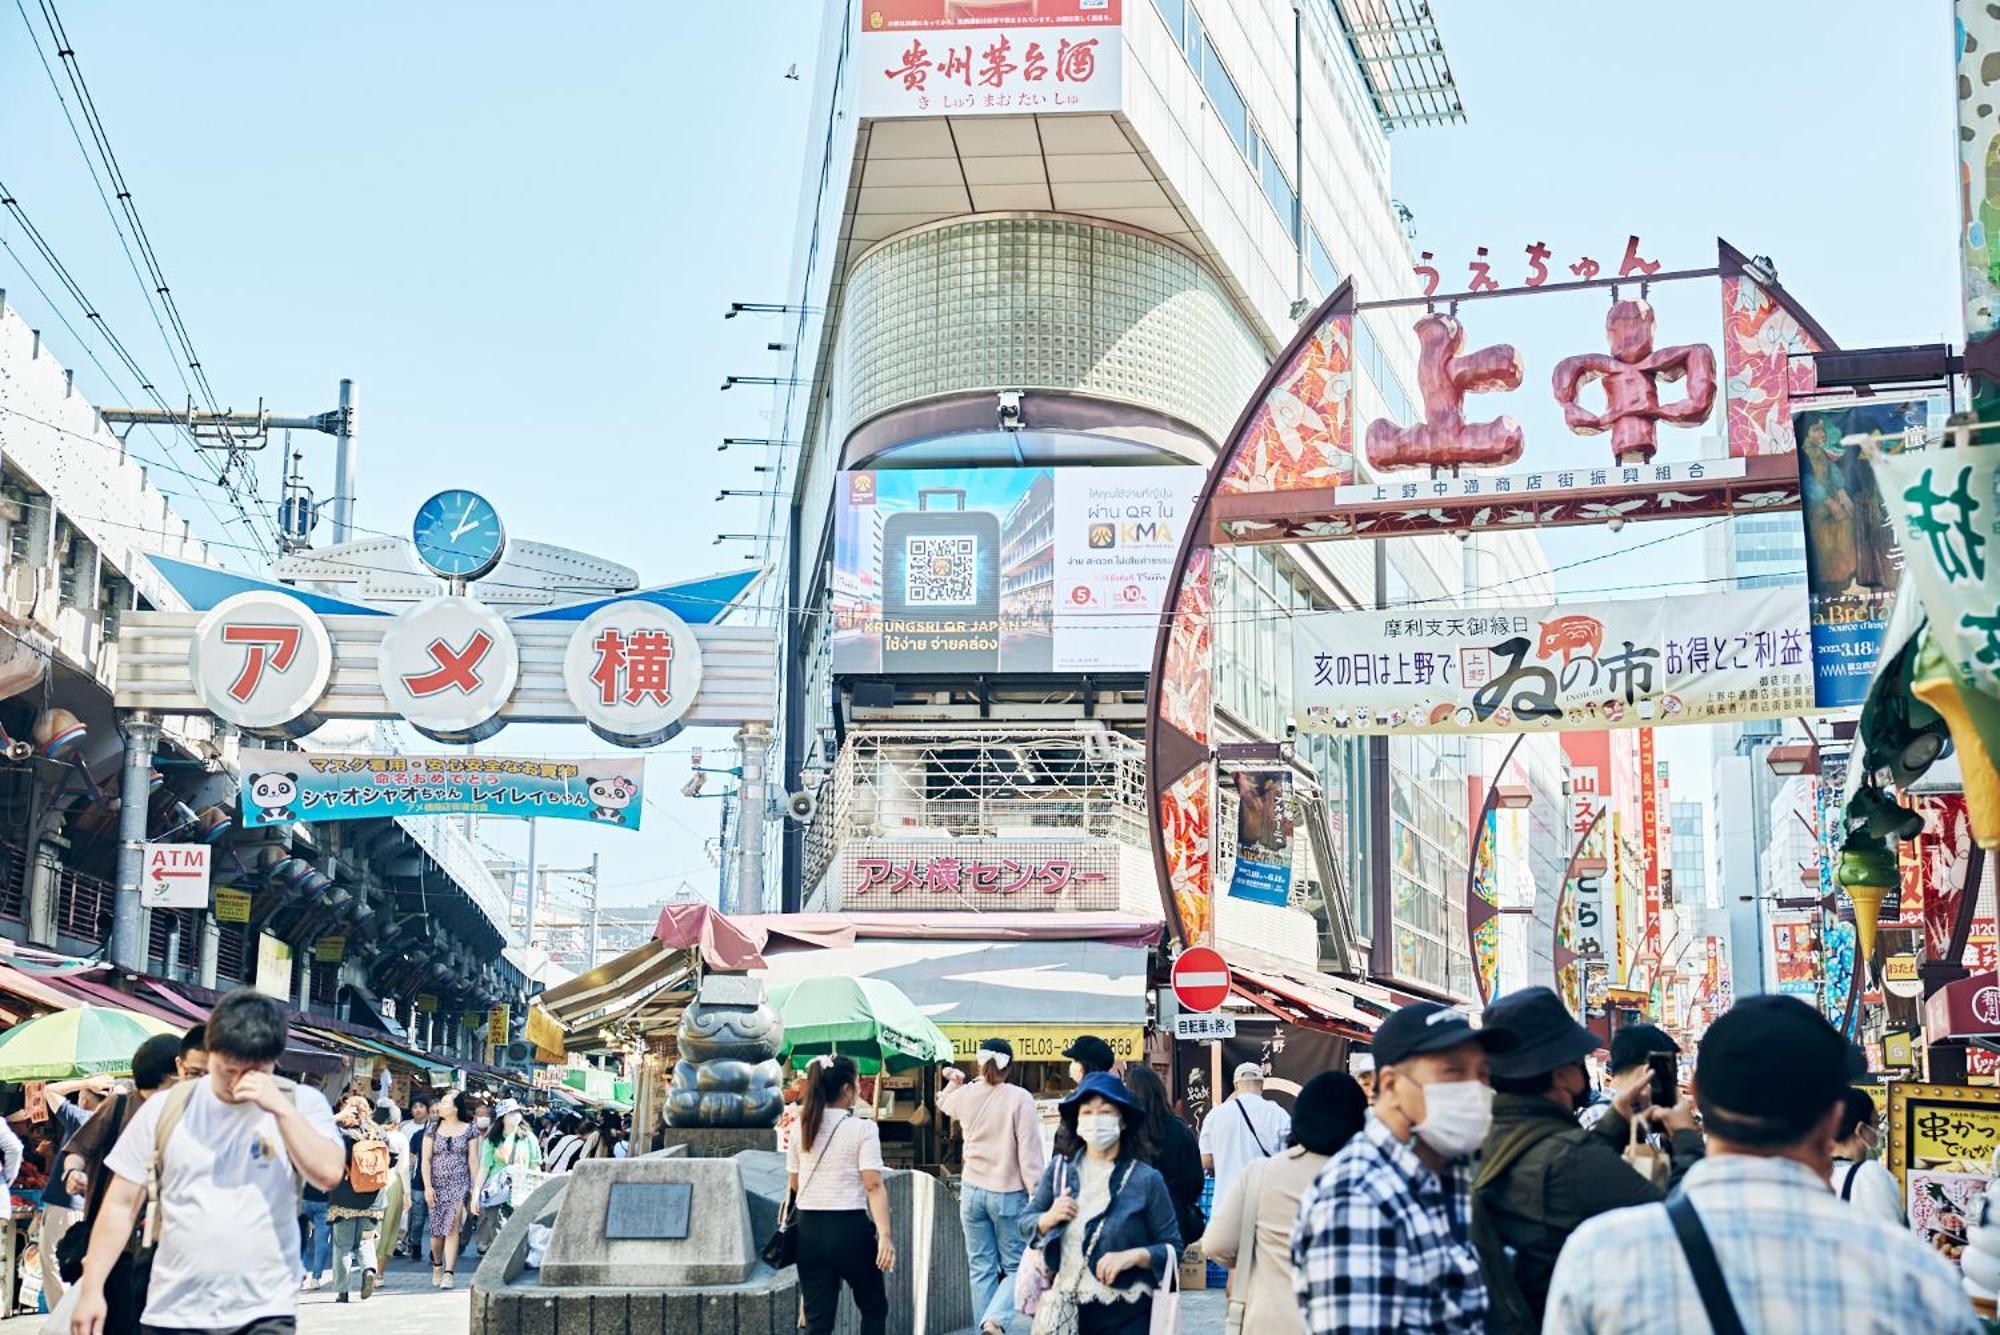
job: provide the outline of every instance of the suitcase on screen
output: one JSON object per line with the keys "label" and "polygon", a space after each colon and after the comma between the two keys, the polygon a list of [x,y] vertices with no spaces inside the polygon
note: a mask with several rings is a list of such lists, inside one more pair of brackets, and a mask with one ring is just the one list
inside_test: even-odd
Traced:
{"label": "suitcase on screen", "polygon": [[[883,524],[883,673],[992,672],[999,666],[999,593],[1000,519],[994,513],[966,510],[964,489],[930,488],[918,492],[918,509],[890,515]],[[930,509],[932,497],[955,497],[955,509]]]}

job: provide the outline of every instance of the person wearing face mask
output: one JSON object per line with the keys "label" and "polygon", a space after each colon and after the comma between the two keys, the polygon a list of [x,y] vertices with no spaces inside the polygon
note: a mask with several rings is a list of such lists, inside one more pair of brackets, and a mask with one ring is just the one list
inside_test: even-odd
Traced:
{"label": "person wearing face mask", "polygon": [[1051,1279],[1037,1306],[1034,1331],[1073,1330],[1079,1335],[1110,1335],[1151,1330],[1154,1293],[1169,1283],[1182,1242],[1176,1211],[1164,1179],[1149,1162],[1155,1151],[1148,1134],[1145,1108],[1122,1080],[1106,1071],[1088,1072],[1076,1089],[1060,1103],[1055,1152],[1019,1224],[1028,1245],[1021,1264],[1039,1263]]}
{"label": "person wearing face mask", "polygon": [[1675,1141],[1670,1189],[1702,1155],[1701,1137],[1694,1125],[1692,1100],[1684,1098],[1673,1108],[1651,1110],[1648,1079],[1620,1081],[1606,1112],[1587,1129],[1578,1125],[1577,1114],[1590,1101],[1592,1084],[1585,1060],[1600,1046],[1598,1037],[1575,1021],[1551,988],[1530,986],[1500,997],[1485,1012],[1485,1028],[1511,1036],[1513,1049],[1491,1059],[1495,1115],[1473,1186],[1472,1236],[1481,1257],[1494,1314],[1493,1329],[1513,1335],[1530,1335],[1541,1328],[1549,1282],[1564,1243],[1582,1222],[1606,1211],[1664,1200],[1666,1193],[1625,1161],[1634,1122],[1649,1116],[1672,1133]]}
{"label": "person wearing face mask", "polygon": [[1107,1041],[1097,1035],[1079,1035],[1063,1053],[1070,1059],[1069,1075],[1073,1084],[1079,1085],[1089,1074],[1097,1072],[1114,1073],[1117,1063],[1116,1055]]}
{"label": "person wearing face mask", "polygon": [[1360,1332],[1426,1332],[1432,1335],[1478,1335],[1485,1330],[1489,1299],[1476,1252],[1469,1241],[1470,1157],[1479,1149],[1491,1124],[1493,1092],[1488,1082],[1488,1054],[1513,1046],[1510,1034],[1473,1027],[1465,1014],[1436,1002],[1415,1002],[1384,1019],[1371,1044],[1377,1067],[1376,1099],[1364,1127],[1329,1162],[1306,1193],[1290,1240],[1294,1287],[1306,1330],[1314,1335]]}
{"label": "person wearing face mask", "polygon": [[1879,1145],[1876,1104],[1868,1092],[1850,1087],[1846,1092],[1843,1114],[1836,1136],[1830,1185],[1841,1198],[1868,1214],[1899,1226],[1904,1222],[1900,1190],[1895,1177],[1873,1156]]}
{"label": "person wearing face mask", "polygon": [[517,1173],[541,1169],[541,1150],[531,1130],[527,1127],[520,1103],[507,1097],[494,1106],[492,1120],[483,1139],[480,1170],[475,1182],[471,1210],[477,1221],[478,1249],[482,1255],[491,1245],[494,1237],[513,1211],[513,1189]]}

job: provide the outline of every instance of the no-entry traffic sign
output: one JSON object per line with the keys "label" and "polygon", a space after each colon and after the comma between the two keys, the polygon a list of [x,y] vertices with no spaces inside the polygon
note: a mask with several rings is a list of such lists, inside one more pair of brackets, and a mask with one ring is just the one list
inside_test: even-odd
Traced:
{"label": "no-entry traffic sign", "polygon": [[208,845],[147,843],[144,847],[144,860],[140,890],[143,906],[150,908],[208,907],[210,898],[210,849]]}
{"label": "no-entry traffic sign", "polygon": [[1218,952],[1210,948],[1197,946],[1183,951],[1173,962],[1171,977],[1175,997],[1183,1011],[1208,1012],[1220,1007],[1228,994],[1231,978],[1227,964]]}

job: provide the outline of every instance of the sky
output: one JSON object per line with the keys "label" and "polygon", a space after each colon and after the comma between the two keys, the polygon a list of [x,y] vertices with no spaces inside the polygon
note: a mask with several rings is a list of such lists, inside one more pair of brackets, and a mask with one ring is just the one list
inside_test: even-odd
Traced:
{"label": "sky", "polygon": [[[761,391],[716,392],[725,374],[779,375],[776,321],[720,318],[728,302],[785,300],[822,6],[807,0],[722,5],[326,4],[66,2],[61,17],[208,376],[227,405],[307,414],[332,407],[340,377],[361,387],[357,525],[402,534],[422,499],[445,486],[472,485],[494,499],[514,536],[574,546],[634,567],[651,584],[741,567],[745,547],[711,538],[757,527],[761,501],[712,499],[721,487],[760,488],[750,455],[715,451],[721,436],[770,434]],[[1395,189],[1450,275],[1484,243],[1507,272],[1530,240],[1614,263],[1632,232],[1669,268],[1712,264],[1716,235],[1776,259],[1782,280],[1841,341],[1856,346],[1957,339],[1949,8],[1833,0],[1658,6],[1433,0],[1470,119],[1458,127],[1398,132],[1392,144]],[[178,383],[19,13],[0,6],[0,178],[154,380]],[[646,830],[628,837],[545,821],[541,857],[567,867],[601,851],[606,903],[635,903],[715,882],[701,842],[715,831],[717,803],[677,797],[694,743],[728,766],[726,735],[690,733],[651,755]],[[1599,297],[1550,297],[1465,311],[1473,339],[1520,346],[1529,381],[1503,405],[1528,426],[1529,464],[1595,456],[1603,441],[1569,439],[1542,388],[1554,359],[1600,345]],[[98,403],[130,397],[102,379],[13,262],[0,253],[0,284]],[[1698,561],[1698,537],[1560,572],[1568,594],[1650,581]],[[1713,286],[1656,296],[1667,341],[1715,340]],[[1636,526],[1553,537],[1551,558],[1564,565],[1659,536]],[[483,749],[532,754],[596,750],[548,729],[516,728]],[[1677,775],[1707,768],[1704,729],[1662,738]],[[332,492],[330,441],[299,435],[318,495]],[[203,536],[242,544],[189,496],[181,505]],[[490,821],[488,841],[518,855],[521,831]],[[282,477],[276,442],[260,461],[267,498]],[[19,226],[5,220],[0,237],[24,252]]]}

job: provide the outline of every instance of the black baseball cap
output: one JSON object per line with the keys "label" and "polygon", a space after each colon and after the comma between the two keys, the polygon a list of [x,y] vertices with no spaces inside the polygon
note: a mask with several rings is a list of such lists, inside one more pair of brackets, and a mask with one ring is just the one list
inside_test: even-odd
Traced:
{"label": "black baseball cap", "polygon": [[1647,1059],[1654,1053],[1668,1053],[1679,1054],[1682,1050],[1679,1044],[1663,1030],[1652,1024],[1638,1023],[1622,1027],[1613,1035],[1609,1048],[1609,1068],[1612,1073],[1620,1073],[1646,1063]]}
{"label": "black baseball cap", "polygon": [[1373,1037],[1371,1049],[1379,1067],[1393,1065],[1414,1056],[1447,1049],[1475,1041],[1488,1053],[1512,1050],[1517,1041],[1504,1031],[1474,1027],[1464,1012],[1437,1002],[1419,1001],[1404,1006],[1384,1019]]}
{"label": "black baseball cap", "polygon": [[1095,1035],[1084,1034],[1078,1036],[1064,1052],[1064,1056],[1077,1060],[1089,1071],[1098,1070],[1109,1071],[1116,1063],[1116,1055],[1107,1041]]}
{"label": "black baseball cap", "polygon": [[1486,1007],[1481,1033],[1504,1033],[1514,1040],[1512,1049],[1493,1055],[1492,1074],[1508,1079],[1534,1077],[1580,1062],[1601,1045],[1596,1035],[1576,1022],[1555,992],[1544,986],[1531,986],[1508,993]]}
{"label": "black baseball cap", "polygon": [[1776,1122],[1803,1132],[1843,1097],[1848,1077],[1850,1044],[1816,1009],[1795,998],[1773,993],[1743,998],[1710,1025],[1699,1046],[1694,1082],[1704,1110]]}

